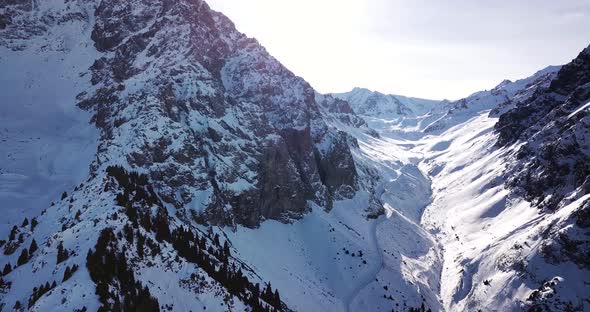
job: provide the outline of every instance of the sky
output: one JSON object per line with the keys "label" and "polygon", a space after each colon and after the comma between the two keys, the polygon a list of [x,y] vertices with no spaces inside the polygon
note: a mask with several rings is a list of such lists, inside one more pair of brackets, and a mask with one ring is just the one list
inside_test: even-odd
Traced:
{"label": "sky", "polygon": [[276,58],[289,69],[306,80],[321,93],[350,91],[353,87],[363,87],[380,92],[433,99],[458,99],[475,92],[492,88],[503,80],[524,78],[549,65],[560,65],[569,62],[584,48],[590,44],[590,0],[451,0],[447,1],[433,0],[206,0],[212,8],[227,15],[241,32],[256,39]]}

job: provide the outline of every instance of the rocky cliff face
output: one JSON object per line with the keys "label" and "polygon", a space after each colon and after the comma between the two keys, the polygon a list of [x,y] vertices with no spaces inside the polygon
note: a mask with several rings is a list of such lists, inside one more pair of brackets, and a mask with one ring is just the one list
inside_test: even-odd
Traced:
{"label": "rocky cliff face", "polygon": [[[571,63],[564,65],[547,87],[536,91],[534,95],[501,116],[495,127],[499,134],[497,146],[514,149],[510,156],[513,160],[505,173],[506,185],[519,195],[524,197],[545,213],[553,213],[581,199],[590,193],[590,117],[588,110],[590,99],[590,47],[584,50]],[[546,260],[552,263],[562,263],[570,261],[587,270],[590,269],[590,241],[584,233],[588,230],[589,200],[585,199],[564,219],[554,223],[545,232],[542,253]],[[538,291],[539,298],[532,298],[536,305],[543,306],[548,299],[542,297]]]}
{"label": "rocky cliff face", "polygon": [[[91,75],[91,87],[78,95],[79,106],[94,113],[92,120],[102,131],[100,146],[93,168],[95,174],[113,164],[148,173],[163,201],[175,206],[184,216],[218,224],[241,224],[256,226],[266,218],[285,221],[302,216],[308,209],[308,199],[329,210],[333,200],[351,196],[356,188],[356,173],[345,135],[329,129],[323,120],[312,89],[306,82],[289,71],[273,58],[256,41],[239,33],[225,16],[211,10],[204,1],[141,1],[122,2],[117,1],[67,2],[62,10],[41,10],[35,2],[25,1],[5,4],[3,16],[13,16],[14,22],[7,25],[4,34],[11,34],[23,45],[32,38],[46,35],[56,25],[79,19],[92,28],[91,39],[99,54],[86,74]],[[29,27],[22,27],[21,18]]]}
{"label": "rocky cliff face", "polygon": [[[98,50],[108,50],[110,54],[96,61],[92,70],[96,91],[80,97],[80,106],[97,111],[95,121],[104,131],[106,155],[124,157],[132,167],[148,170],[164,200],[180,209],[190,204],[194,207],[189,212],[213,223],[239,223],[254,227],[264,218],[286,220],[299,217],[308,210],[307,199],[329,209],[334,199],[355,189],[355,169],[346,142],[340,134],[331,132],[323,121],[311,87],[302,79],[294,75],[274,59],[256,41],[238,33],[227,17],[212,11],[203,1],[155,1],[151,3],[139,2],[134,5],[144,7],[146,11],[133,9],[133,5],[115,2],[101,2],[95,14],[98,18],[91,35]],[[337,179],[330,178],[335,167],[341,168]],[[104,97],[115,100],[116,105],[104,105]],[[126,150],[112,150],[115,145],[126,146]],[[152,136],[145,136],[147,128],[154,132]]]}
{"label": "rocky cliff face", "polygon": [[590,49],[587,48],[575,59],[561,69],[548,87],[539,90],[528,100],[520,103],[513,109],[500,116],[496,129],[499,133],[498,145],[503,147],[517,144],[519,148],[516,156],[518,165],[509,171],[509,185],[523,190],[527,198],[544,208],[554,210],[589,192],[590,186],[588,165],[590,161],[589,155],[590,147],[587,141],[589,132],[587,113],[587,103],[590,99]]}
{"label": "rocky cliff face", "polygon": [[554,210],[590,192],[590,182],[587,178],[590,174],[590,146],[587,140],[590,131],[586,108],[590,98],[590,49],[587,48],[575,59],[561,69],[547,87],[537,90],[533,96],[500,116],[496,129],[499,133],[498,145],[502,147],[518,144],[519,149],[516,155],[518,165],[508,172],[510,186],[517,187],[524,191],[526,197],[542,207],[550,210]]}
{"label": "rocky cliff face", "polygon": [[[335,201],[352,198],[360,187],[350,147],[355,142],[349,135],[328,126],[325,121],[328,113],[316,100],[316,92],[308,83],[285,68],[254,40],[238,32],[231,21],[200,0],[68,1],[13,1],[0,2],[0,64],[33,60],[41,65],[27,74],[46,73],[52,65],[59,69],[60,86],[69,91],[54,104],[46,81],[22,80],[22,84],[40,85],[37,102],[58,106],[78,107],[93,114],[90,121],[100,132],[88,179],[67,192],[35,220],[35,226],[23,225],[11,230],[13,234],[0,244],[5,253],[2,264],[10,268],[1,282],[0,308],[42,309],[59,301],[52,291],[56,286],[68,292],[74,300],[63,300],[64,309],[98,308],[93,300],[81,300],[85,296],[94,296],[94,288],[85,287],[95,284],[102,309],[115,309],[122,303],[127,311],[143,300],[153,309],[150,292],[142,288],[162,277],[181,284],[175,294],[164,294],[151,287],[151,294],[160,299],[160,308],[173,304],[184,293],[199,296],[186,305],[197,307],[226,305],[228,309],[287,309],[278,296],[261,294],[267,281],[229,252],[231,242],[213,231],[202,233],[203,224],[254,228],[270,218],[286,223],[303,217],[314,206],[328,212]],[[84,276],[77,276],[75,282],[80,288],[51,284],[52,280],[68,280],[74,264],[90,273],[91,282]],[[71,255],[52,264],[58,245]],[[15,279],[13,269],[31,276],[22,281]],[[33,240],[46,247],[28,251]],[[30,288],[30,281],[38,281],[42,287]],[[342,111],[350,120],[355,121],[354,113]],[[19,101],[26,96],[24,91],[14,98]]]}

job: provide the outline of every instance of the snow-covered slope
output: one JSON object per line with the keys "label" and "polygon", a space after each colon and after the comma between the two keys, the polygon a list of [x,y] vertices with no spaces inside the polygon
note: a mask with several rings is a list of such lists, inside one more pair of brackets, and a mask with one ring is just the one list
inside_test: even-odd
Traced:
{"label": "snow-covered slope", "polygon": [[363,88],[354,88],[351,92],[332,94],[336,97],[348,101],[351,105],[355,112],[367,116],[381,117],[385,118],[406,117],[410,117],[422,115],[433,109],[440,101],[421,99],[408,97],[397,95],[383,94],[379,92],[370,90]]}
{"label": "snow-covered slope", "polygon": [[382,93],[362,88],[354,88],[351,92],[333,94],[332,96],[349,102],[351,107],[355,112],[363,117],[371,128],[379,129],[381,133],[391,137],[404,138],[408,137],[415,138],[419,131],[427,126],[428,120],[434,120],[433,117],[427,118],[431,115],[440,117],[441,113],[439,111],[448,101],[439,101],[413,98],[397,95],[382,94]]}
{"label": "snow-covered slope", "polygon": [[[587,142],[589,133],[586,121],[588,70],[588,48],[569,65],[548,67],[527,78],[513,82],[505,81],[492,90],[479,92],[459,101],[435,103],[428,112],[400,114],[395,103],[384,101],[385,96],[360,89],[336,96],[350,101],[351,105],[380,136],[364,137],[353,130],[345,130],[357,137],[364,155],[356,159],[361,169],[373,147],[383,154],[372,159],[391,168],[401,168],[415,163],[430,184],[418,194],[432,199],[426,208],[416,210],[417,226],[424,234],[413,233],[413,237],[423,237],[435,242],[428,246],[435,257],[413,259],[430,270],[429,274],[440,277],[440,285],[429,288],[442,304],[434,308],[452,311],[541,309],[585,311],[590,308],[588,257],[587,217],[588,197],[587,178],[588,155]],[[411,194],[404,186],[413,185],[405,181],[404,185],[391,186],[390,192],[396,196]],[[400,242],[395,238],[382,234],[376,238],[379,242]],[[411,210],[395,205],[407,216]],[[386,170],[379,168],[380,176],[387,178]],[[396,158],[397,163],[389,162],[389,158]],[[395,250],[405,250],[397,245]]]}
{"label": "snow-covered slope", "polygon": [[452,102],[443,102],[442,107],[438,107],[429,114],[428,123],[424,123],[425,127],[423,132],[430,133],[439,133],[453,126],[464,122],[487,111],[492,110],[494,115],[498,115],[508,110],[518,103],[527,99],[534,94],[537,90],[548,86],[548,85],[560,68],[559,66],[551,66],[539,71],[529,77],[512,82],[507,79],[491,90],[477,92],[463,99]]}
{"label": "snow-covered slope", "polygon": [[[503,176],[505,171],[510,165],[510,149],[499,149],[495,147],[497,135],[492,131],[497,119],[482,115],[446,132],[442,136],[425,140],[419,149],[427,156],[420,166],[423,171],[432,173],[433,201],[427,208],[422,218],[422,225],[437,238],[443,258],[440,296],[446,309],[452,311],[490,310],[519,311],[535,305],[541,297],[553,297],[557,304],[547,306],[550,311],[566,310],[567,305],[582,311],[589,306],[585,300],[590,296],[587,285],[589,274],[588,269],[562,258],[556,262],[544,254],[547,247],[553,245],[550,232],[559,233],[573,226],[572,217],[578,211],[583,211],[585,196],[566,205],[556,212],[545,211],[525,200],[510,188],[505,186]],[[588,240],[581,235],[577,239]]]}
{"label": "snow-covered slope", "polygon": [[8,38],[0,34],[0,93],[0,204],[3,216],[0,220],[0,237],[6,237],[13,224],[22,222],[25,217],[31,218],[35,216],[66,189],[71,189],[88,177],[91,163],[95,157],[98,141],[99,131],[87,122],[91,115],[73,105],[75,96],[86,88],[88,78],[78,76],[79,71],[85,71],[92,63],[96,54],[91,44],[75,41],[80,35],[80,29],[72,25],[68,25],[49,38],[38,38],[30,43],[32,49],[24,50],[7,48]]}
{"label": "snow-covered slope", "polygon": [[457,124],[461,124],[474,117],[492,109],[495,116],[507,111],[517,103],[529,97],[539,88],[546,87],[559,69],[559,66],[550,66],[527,78],[515,81],[506,80],[491,90],[477,92],[465,98],[455,101],[438,101],[407,97],[396,95],[386,95],[381,93],[360,88],[356,88],[349,92],[345,93],[334,94],[335,97],[348,101],[355,112],[362,116],[371,127],[390,137],[415,140],[419,139],[426,134],[438,134]]}

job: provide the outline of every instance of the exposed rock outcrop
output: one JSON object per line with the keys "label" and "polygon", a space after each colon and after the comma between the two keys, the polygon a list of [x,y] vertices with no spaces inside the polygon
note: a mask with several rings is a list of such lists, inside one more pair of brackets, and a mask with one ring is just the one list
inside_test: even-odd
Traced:
{"label": "exposed rock outcrop", "polygon": [[[311,200],[329,210],[334,199],[352,196],[357,187],[355,166],[345,136],[325,124],[312,87],[284,67],[254,40],[236,31],[231,21],[221,14],[213,11],[202,1],[139,0],[122,3],[118,1],[105,0],[96,2],[93,19],[86,19],[92,29],[91,38],[100,54],[90,69],[93,88],[78,96],[80,107],[94,112],[93,122],[103,131],[94,171],[104,170],[105,166],[115,164],[148,173],[163,200],[189,216],[216,224],[239,223],[253,227],[266,218],[285,221],[299,217],[308,210],[307,201]],[[73,11],[81,11],[75,2],[66,7]],[[30,32],[31,37],[43,34]],[[43,29],[48,29],[52,24],[45,24]]]}

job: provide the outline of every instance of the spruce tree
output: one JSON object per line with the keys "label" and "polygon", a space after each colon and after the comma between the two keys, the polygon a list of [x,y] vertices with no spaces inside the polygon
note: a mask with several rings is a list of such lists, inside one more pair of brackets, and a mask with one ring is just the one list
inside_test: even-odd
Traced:
{"label": "spruce tree", "polygon": [[37,244],[35,240],[36,239],[33,239],[30,245],[29,250],[29,254],[31,254],[32,255],[38,248]]}
{"label": "spruce tree", "polygon": [[38,224],[38,222],[36,218],[33,218],[31,221],[31,231],[34,231],[35,228]]}
{"label": "spruce tree", "polygon": [[3,273],[4,276],[8,275],[12,270],[12,267],[10,263],[7,263],[4,268],[2,273]]}
{"label": "spruce tree", "polygon": [[230,250],[229,245],[227,240],[225,240],[223,248],[224,256],[225,258],[229,258],[230,254]]}
{"label": "spruce tree", "polygon": [[220,242],[218,233],[215,233],[214,238],[214,245],[218,247],[220,247]]}
{"label": "spruce tree", "polygon": [[280,308],[281,304],[280,293],[279,295],[278,289],[275,289],[274,296],[274,306],[278,309]]}
{"label": "spruce tree", "polygon": [[144,250],[145,238],[142,234],[138,232],[136,247],[138,256],[141,258],[145,257],[144,256]]}
{"label": "spruce tree", "polygon": [[65,269],[62,281],[63,282],[67,281],[71,275],[70,267],[69,266]]}
{"label": "spruce tree", "polygon": [[125,236],[125,238],[130,244],[131,242],[132,244],[134,235],[133,234],[133,230],[129,224],[126,224],[123,229]]}
{"label": "spruce tree", "polygon": [[254,287],[251,287],[251,299],[250,301],[252,306],[258,306],[259,304],[259,300],[260,294],[259,285],[257,282],[255,285],[251,285]]}
{"label": "spruce tree", "polygon": [[22,252],[17,261],[17,265],[19,266],[24,264],[29,260],[29,256],[28,252],[26,248],[23,248]]}
{"label": "spruce tree", "polygon": [[9,237],[9,241],[11,241],[15,240],[17,231],[18,231],[18,227],[15,225],[14,225],[10,233]]}
{"label": "spruce tree", "polygon": [[272,304],[273,300],[272,301],[273,295],[272,290],[271,283],[269,282],[266,287],[262,297],[267,303]]}
{"label": "spruce tree", "polygon": [[58,264],[68,259],[69,255],[67,249],[64,248],[62,242],[60,242],[59,246],[58,244],[57,260],[57,264]]}
{"label": "spruce tree", "polygon": [[167,215],[164,210],[160,208],[157,213],[155,220],[154,219],[156,234],[156,238],[159,242],[164,241],[170,241],[170,234],[169,223],[167,217]]}

